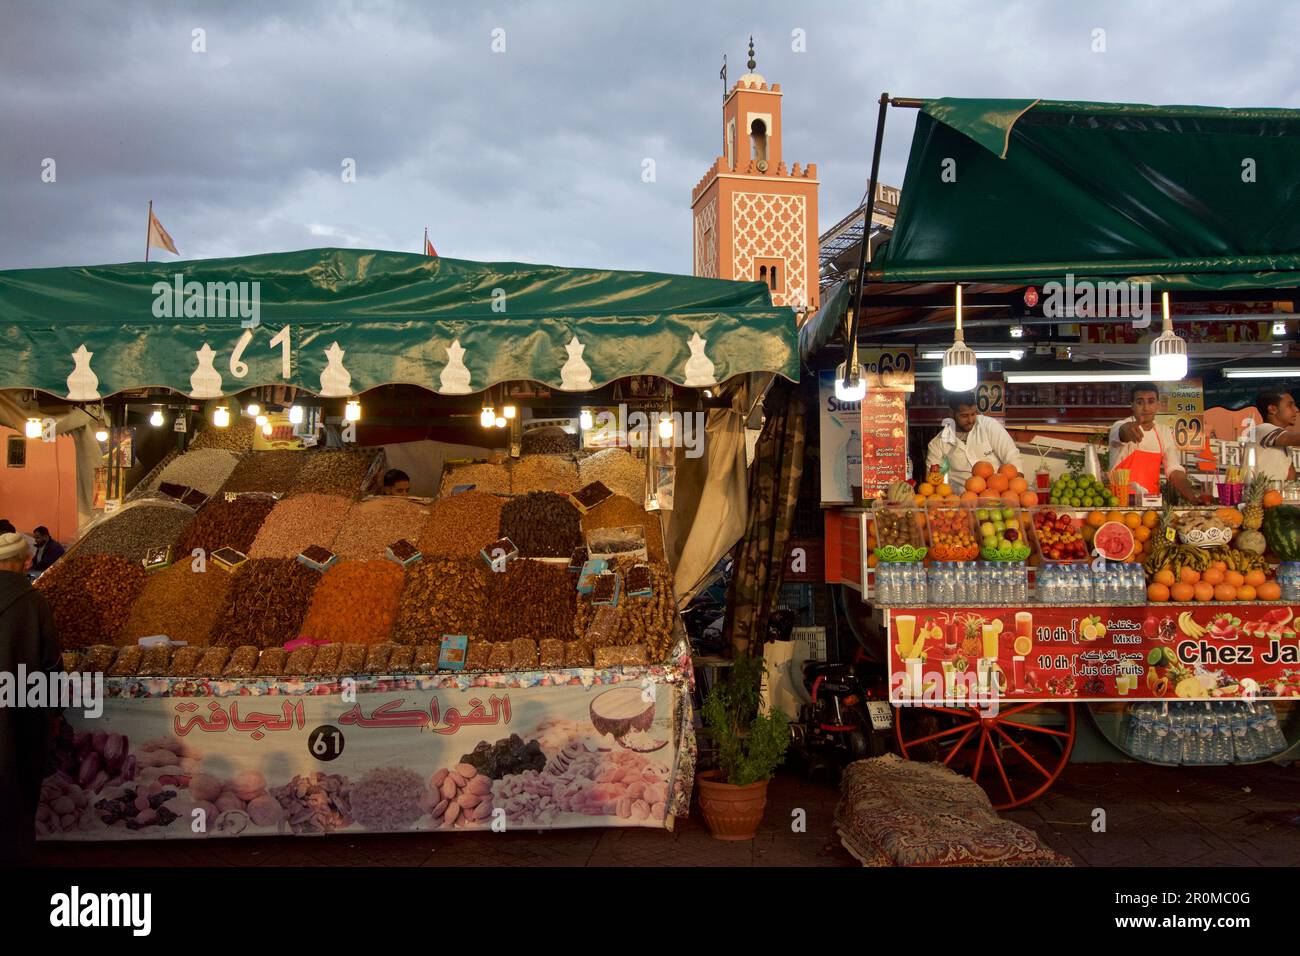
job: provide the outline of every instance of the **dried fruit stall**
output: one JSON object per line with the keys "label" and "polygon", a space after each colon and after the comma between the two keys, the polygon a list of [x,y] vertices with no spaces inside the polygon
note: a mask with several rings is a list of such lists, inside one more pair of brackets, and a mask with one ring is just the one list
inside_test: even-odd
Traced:
{"label": "dried fruit stall", "polygon": [[[793,313],[772,307],[765,285],[663,276],[479,264],[382,253],[319,252],[86,273],[58,270],[10,284],[0,272],[0,322],[11,322],[49,369],[0,363],[0,386],[44,389],[66,401],[91,401],[150,385],[157,401],[213,400],[188,451],[167,459],[117,513],[105,517],[37,584],[54,606],[69,672],[106,675],[103,714],[94,718],[68,708],[42,795],[38,831],[49,839],[201,838],[245,834],[617,826],[668,828],[689,805],[694,759],[690,655],[679,617],[662,512],[648,457],[626,446],[585,448],[575,432],[585,404],[609,403],[625,376],[656,376],[662,382],[663,412],[757,371],[796,377]],[[274,450],[227,423],[236,394],[286,405],[354,401],[393,381],[425,388],[429,416],[465,416],[466,403],[487,404],[521,382],[573,414],[570,434],[531,433],[502,460],[456,463],[435,500],[378,496],[384,456],[375,448]],[[93,313],[121,313],[162,274],[182,269],[202,280],[274,270],[282,303],[262,301],[263,327],[246,331],[236,321],[152,322],[128,334]],[[495,287],[510,297],[508,319],[475,291]],[[232,353],[212,366],[212,346]],[[60,322],[24,325],[32,314]]]}

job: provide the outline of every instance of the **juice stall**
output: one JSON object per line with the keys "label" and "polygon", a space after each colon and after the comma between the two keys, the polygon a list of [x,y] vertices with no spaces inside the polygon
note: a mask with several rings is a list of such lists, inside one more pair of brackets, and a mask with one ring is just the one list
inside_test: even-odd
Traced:
{"label": "juice stall", "polygon": [[[1273,367],[1271,387],[1287,390],[1300,264],[1300,230],[1277,222],[1278,195],[1250,194],[1203,174],[1222,151],[1260,142],[1293,172],[1263,192],[1293,187],[1300,139],[1300,112],[1037,101],[906,100],[881,97],[880,124],[891,106],[920,110],[894,231],[852,287],[834,296],[801,334],[805,362],[819,370],[835,367],[836,406],[853,411],[864,460],[847,500],[824,500],[826,580],[843,586],[869,606],[884,644],[899,747],[908,758],[941,761],[976,778],[999,807],[1018,806],[1049,788],[1070,758],[1080,714],[1087,712],[1108,741],[1135,759],[1171,765],[1283,760],[1300,744],[1300,661],[1296,486],[1256,480],[1248,441],[1210,441],[1184,384],[1217,383],[1235,368]],[[1087,453],[1125,413],[1134,381],[1156,384],[1186,472],[1210,504],[1181,502],[1170,487],[1135,489]],[[925,442],[947,413],[942,395],[976,390],[981,415],[998,416],[1024,453],[1024,467],[983,461],[959,488],[922,466]],[[1237,314],[1270,319],[1273,332],[1257,335]],[[845,467],[823,444],[822,475]],[[1248,336],[1214,335],[1218,324],[1248,327]]]}
{"label": "juice stall", "polygon": [[[47,404],[82,408],[103,426],[111,470],[103,507],[65,556],[35,582],[52,606],[68,675],[103,683],[102,707],[66,707],[36,822],[42,839],[97,840],[598,826],[670,828],[689,805],[695,760],[691,655],[678,614],[678,594],[693,587],[684,568],[714,563],[690,532],[702,497],[730,485],[712,471],[744,468],[743,416],[730,403],[751,372],[796,377],[793,312],[772,307],[766,285],[651,274],[481,263],[390,253],[329,249],[227,260],[0,273],[0,323],[10,343],[0,355],[0,387],[36,392]],[[153,429],[174,429],[176,446],[131,488],[121,481],[126,414],[143,406]],[[408,476],[431,489],[424,497],[384,494],[388,455],[429,434],[440,439],[437,474]],[[243,321],[234,308],[213,312],[214,297],[261,284],[259,320]]]}

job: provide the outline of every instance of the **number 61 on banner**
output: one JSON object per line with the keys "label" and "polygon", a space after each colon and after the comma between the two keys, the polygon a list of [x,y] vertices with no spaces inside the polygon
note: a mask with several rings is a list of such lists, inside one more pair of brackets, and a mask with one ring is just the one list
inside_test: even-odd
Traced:
{"label": "number 61 on banner", "polygon": [[[249,367],[242,359],[245,350],[251,343],[254,336],[254,329],[244,330],[230,357],[229,370],[234,377],[241,379],[248,375]],[[281,350],[281,377],[287,380],[291,378],[291,326],[286,325],[269,341],[272,348],[279,346]]]}

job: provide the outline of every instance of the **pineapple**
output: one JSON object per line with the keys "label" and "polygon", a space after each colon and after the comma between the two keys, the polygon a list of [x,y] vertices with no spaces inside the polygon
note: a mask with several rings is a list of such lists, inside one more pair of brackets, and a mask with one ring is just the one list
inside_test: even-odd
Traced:
{"label": "pineapple", "polygon": [[1247,487],[1246,492],[1247,507],[1244,509],[1242,527],[1247,530],[1258,530],[1262,527],[1263,513],[1263,498],[1268,486],[1268,478],[1261,475],[1253,478]]}

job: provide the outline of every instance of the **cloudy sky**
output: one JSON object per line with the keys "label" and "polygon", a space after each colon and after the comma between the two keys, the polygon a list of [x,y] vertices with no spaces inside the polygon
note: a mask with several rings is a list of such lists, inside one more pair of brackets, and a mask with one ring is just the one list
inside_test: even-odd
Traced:
{"label": "cloudy sky", "polygon": [[[129,261],[142,259],[148,199],[187,259],[330,246],[418,251],[425,225],[440,253],[461,258],[690,272],[689,192],[722,147],[720,59],[727,52],[732,80],[743,72],[746,37],[755,36],[759,72],[783,87],[785,161],[819,164],[823,229],[852,209],[865,190],[877,97],[882,90],[909,96],[1033,97],[1243,106],[1300,106],[1294,39],[1300,32],[1300,7],[1263,2],[1213,3],[1199,0],[1134,3],[924,2],[462,2],[5,2],[0,33],[0,269]],[[889,116],[883,179],[898,184],[911,135],[911,111],[893,110]],[[342,162],[356,160],[356,182],[342,182]],[[56,182],[42,183],[42,163],[54,159]],[[654,159],[655,181],[642,182],[645,159]],[[806,52],[791,49],[795,30],[804,31]],[[496,30],[504,31],[505,52],[492,51]],[[1105,52],[1094,52],[1096,29],[1104,30]],[[207,52],[194,52],[199,29]]]}

